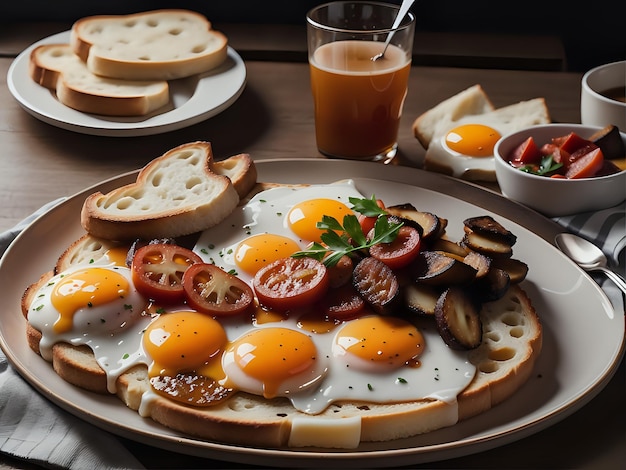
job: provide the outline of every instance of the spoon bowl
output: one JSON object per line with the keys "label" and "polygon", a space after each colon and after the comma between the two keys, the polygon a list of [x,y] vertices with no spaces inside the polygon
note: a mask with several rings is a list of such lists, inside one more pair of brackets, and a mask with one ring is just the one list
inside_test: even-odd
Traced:
{"label": "spoon bowl", "polygon": [[607,268],[607,259],[603,252],[595,245],[582,237],[569,233],[561,233],[556,235],[555,242],[559,249],[583,269],[588,272],[593,271],[597,271],[602,272],[610,279],[626,294],[626,280],[619,274]]}
{"label": "spoon bowl", "polygon": [[403,0],[397,15],[395,19],[390,32],[384,44],[383,51],[371,57],[371,61],[376,61],[384,57],[384,55],[396,30],[400,25],[404,17],[405,17],[415,0]]}

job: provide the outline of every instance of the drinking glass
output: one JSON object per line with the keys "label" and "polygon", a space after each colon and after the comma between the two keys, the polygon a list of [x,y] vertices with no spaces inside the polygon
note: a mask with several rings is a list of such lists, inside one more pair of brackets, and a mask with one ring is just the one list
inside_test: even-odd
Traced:
{"label": "drinking glass", "polygon": [[[317,6],[307,13],[308,52],[312,92],[314,102],[316,139],[318,149],[325,157],[388,162],[396,155],[398,132],[403,106],[407,94],[414,37],[415,16],[409,11],[397,29],[391,29],[400,7],[392,4],[364,1],[338,1]],[[381,58],[374,60],[374,56],[384,51],[385,42],[391,34],[391,41]]]}

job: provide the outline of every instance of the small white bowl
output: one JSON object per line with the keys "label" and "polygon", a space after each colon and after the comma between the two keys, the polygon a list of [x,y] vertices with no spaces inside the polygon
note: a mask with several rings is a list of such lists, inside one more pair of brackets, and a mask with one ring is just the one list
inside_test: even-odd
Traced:
{"label": "small white bowl", "polygon": [[[531,174],[515,168],[508,163],[507,157],[513,149],[532,136],[539,147],[557,137],[574,132],[582,138],[587,138],[602,127],[589,126],[578,124],[548,124],[534,126],[503,136],[494,147],[496,177],[502,194],[508,198],[521,203],[549,217],[555,217],[608,208],[626,200],[626,170],[607,176],[578,179],[559,179]],[[626,133],[620,132],[622,140],[626,144]]]}
{"label": "small white bowl", "polygon": [[620,61],[599,66],[588,71],[584,74],[581,84],[581,101],[580,106],[581,122],[586,125],[603,126],[613,124],[623,131],[626,131],[626,103],[602,94],[612,89],[621,89],[622,94],[626,81],[626,61]]}

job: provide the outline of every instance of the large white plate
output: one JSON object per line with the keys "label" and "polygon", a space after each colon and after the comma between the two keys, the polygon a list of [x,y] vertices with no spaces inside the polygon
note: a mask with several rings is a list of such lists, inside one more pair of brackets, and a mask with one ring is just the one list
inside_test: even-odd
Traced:
{"label": "large white plate", "polygon": [[[135,173],[110,180],[76,195],[40,218],[19,236],[7,252],[0,265],[0,344],[16,369],[40,392],[62,407],[85,420],[119,435],[158,447],[198,456],[259,465],[316,467],[322,465],[361,467],[407,465],[451,458],[490,449],[535,433],[568,416],[591,400],[613,376],[624,349],[624,314],[616,314],[602,290],[583,272],[548,242],[560,230],[557,225],[534,212],[474,185],[443,176],[408,168],[335,160],[296,160],[271,160],[257,162],[260,181],[320,183],[351,177],[365,195],[375,194],[389,204],[411,202],[420,209],[432,211],[449,220],[447,232],[455,239],[462,235],[462,221],[469,216],[487,214],[494,216],[519,237],[513,251],[516,257],[527,262],[530,269],[523,286],[530,296],[543,322],[545,344],[535,372],[523,389],[495,409],[451,427],[420,436],[384,443],[365,443],[356,450],[259,449],[199,441],[163,427],[128,409],[115,397],[103,397],[88,393],[66,383],[55,374],[49,364],[29,349],[24,335],[25,321],[20,312],[20,297],[25,287],[53,265],[66,246],[83,234],[78,219],[84,197],[97,189],[104,192],[134,179]],[[586,346],[593,343],[593,355]]]}
{"label": "large white plate", "polygon": [[86,134],[112,136],[134,136],[151,135],[183,128],[207,119],[222,112],[235,102],[245,88],[246,78],[246,68],[242,58],[229,46],[227,60],[217,68],[204,74],[170,81],[170,102],[166,107],[145,116],[135,117],[113,117],[84,113],[65,106],[57,100],[54,92],[35,83],[29,76],[29,60],[31,51],[38,45],[56,43],[69,43],[70,31],[65,31],[46,38],[32,45],[19,54],[10,66],[7,76],[7,82],[10,92],[25,110],[35,117],[47,123],[68,130]]}

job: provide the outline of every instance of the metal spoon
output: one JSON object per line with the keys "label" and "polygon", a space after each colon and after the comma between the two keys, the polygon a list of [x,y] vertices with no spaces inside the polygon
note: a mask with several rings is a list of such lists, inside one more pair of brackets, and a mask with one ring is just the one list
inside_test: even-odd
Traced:
{"label": "metal spoon", "polygon": [[373,61],[375,61],[383,57],[397,28],[398,28],[401,22],[408,12],[415,0],[403,0],[401,5],[397,16],[395,19],[391,29],[392,29],[387,38],[382,52],[375,55],[370,59]]}
{"label": "metal spoon", "polygon": [[587,271],[598,271],[602,272],[610,279],[626,294],[626,280],[619,274],[607,268],[607,259],[603,252],[597,246],[585,239],[576,235],[568,233],[561,233],[556,235],[555,242],[559,249],[582,268]]}

